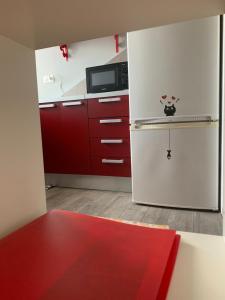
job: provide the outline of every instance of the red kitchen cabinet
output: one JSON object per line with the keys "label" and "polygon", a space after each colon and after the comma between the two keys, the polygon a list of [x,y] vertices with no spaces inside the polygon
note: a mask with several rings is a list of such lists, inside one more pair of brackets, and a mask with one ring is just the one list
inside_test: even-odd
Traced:
{"label": "red kitchen cabinet", "polygon": [[90,167],[89,137],[88,119],[87,112],[87,102],[83,100],[82,101],[64,102],[61,105],[61,130],[62,140],[61,151],[62,163],[63,169],[62,167],[61,173],[72,174],[88,174]]}
{"label": "red kitchen cabinet", "polygon": [[45,173],[72,174],[114,176],[131,176],[130,157],[129,122],[129,118],[128,95],[116,97],[62,102],[44,104],[40,104],[40,110],[44,161]]}
{"label": "red kitchen cabinet", "polygon": [[73,174],[90,174],[90,163],[89,140],[87,105],[86,101],[72,101],[70,102],[66,102],[54,104],[40,105],[40,110],[42,134],[44,163],[44,168],[46,173]]}
{"label": "red kitchen cabinet", "polygon": [[106,98],[90,99],[88,105],[88,110],[89,118],[109,117],[122,116],[129,116],[129,99],[128,95],[122,95],[124,96],[119,96]]}
{"label": "red kitchen cabinet", "polygon": [[130,135],[129,130],[129,99],[128,94],[124,96],[112,97],[108,98],[90,99],[88,102],[89,128],[91,151],[91,166],[92,174],[97,175],[109,176],[130,177],[131,175],[130,148],[130,143],[129,139]]}
{"label": "red kitchen cabinet", "polygon": [[116,138],[125,137],[129,138],[129,118],[127,117],[121,117],[109,118],[105,117],[107,118],[93,119],[89,119],[90,132],[90,136],[93,137],[97,137]]}
{"label": "red kitchen cabinet", "polygon": [[46,173],[60,173],[62,165],[60,159],[61,155],[61,151],[60,147],[61,143],[61,132],[60,109],[58,104],[43,104],[39,106],[40,108],[40,117],[41,123],[42,141],[43,151],[44,165],[44,169]]}

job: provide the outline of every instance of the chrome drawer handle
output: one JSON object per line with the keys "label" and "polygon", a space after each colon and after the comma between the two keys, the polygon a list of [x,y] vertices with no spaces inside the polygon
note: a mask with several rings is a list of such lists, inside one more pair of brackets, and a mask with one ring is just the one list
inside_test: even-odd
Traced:
{"label": "chrome drawer handle", "polygon": [[75,101],[73,102],[64,102],[61,104],[65,107],[70,106],[79,106],[83,104],[83,102],[81,101]]}
{"label": "chrome drawer handle", "polygon": [[103,98],[98,100],[99,103],[105,103],[116,102],[120,102],[121,100],[121,98],[120,97],[117,97],[113,98]]}
{"label": "chrome drawer handle", "polygon": [[113,139],[115,140],[111,139],[107,140],[108,139],[101,139],[101,144],[122,144],[123,143],[123,139]]}
{"label": "chrome drawer handle", "polygon": [[102,124],[118,123],[122,123],[122,119],[105,119],[103,120],[99,120],[99,123]]}
{"label": "chrome drawer handle", "polygon": [[124,163],[124,159],[114,160],[116,159],[102,159],[102,163],[105,164],[123,164]]}
{"label": "chrome drawer handle", "polygon": [[44,108],[52,108],[57,106],[54,104],[41,104],[40,103],[39,108],[43,109]]}

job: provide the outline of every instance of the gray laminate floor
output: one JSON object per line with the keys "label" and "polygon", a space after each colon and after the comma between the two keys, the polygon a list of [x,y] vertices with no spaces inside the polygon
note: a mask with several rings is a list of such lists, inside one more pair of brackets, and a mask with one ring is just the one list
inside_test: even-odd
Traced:
{"label": "gray laminate floor", "polygon": [[47,204],[48,210],[55,209],[63,209],[91,215],[128,220],[136,221],[153,224],[164,224],[169,225],[170,228],[182,231],[211,234],[216,235],[222,235],[222,214],[216,213],[189,211],[153,207],[134,204],[131,201],[131,194],[129,193],[92,190],[88,190],[67,188],[60,188],[56,187],[47,191]]}

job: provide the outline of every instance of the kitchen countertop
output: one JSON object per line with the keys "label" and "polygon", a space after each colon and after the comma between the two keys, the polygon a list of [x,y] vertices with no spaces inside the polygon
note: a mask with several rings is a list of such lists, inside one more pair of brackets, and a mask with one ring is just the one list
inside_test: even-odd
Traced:
{"label": "kitchen countertop", "polygon": [[87,94],[72,96],[64,96],[57,98],[55,98],[39,99],[39,103],[42,104],[42,103],[57,102],[67,101],[76,100],[82,100],[86,99],[87,100],[95,98],[104,97],[112,97],[124,95],[128,95],[129,94],[129,90],[123,90],[121,91],[115,91],[103,93]]}
{"label": "kitchen countertop", "polygon": [[225,298],[225,237],[200,234],[183,232],[178,232],[181,236],[181,242],[173,275],[168,294],[167,300],[224,300]]}

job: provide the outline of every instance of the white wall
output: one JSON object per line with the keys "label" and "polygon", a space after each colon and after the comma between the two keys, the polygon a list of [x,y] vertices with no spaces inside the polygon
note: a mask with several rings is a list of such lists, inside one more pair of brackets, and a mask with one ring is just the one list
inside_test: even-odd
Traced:
{"label": "white wall", "polygon": [[0,122],[0,236],[3,236],[19,227],[44,213],[46,209],[44,186],[43,168],[41,142],[40,127],[36,87],[35,58],[34,51],[1,36],[0,37]]}
{"label": "white wall", "polygon": [[[39,100],[43,101],[44,100],[48,101],[65,96],[78,96],[86,93],[86,79],[85,68],[114,62],[127,60],[126,53],[126,35],[120,35],[119,43],[120,45],[120,52],[117,54],[115,50],[115,40],[113,36],[85,41],[69,45],[69,52],[70,56],[68,62],[63,58],[59,46],[55,47],[38,50],[36,52],[37,82],[38,80],[38,92]],[[43,76],[53,74],[56,79],[54,83],[46,84],[43,83]]]}

